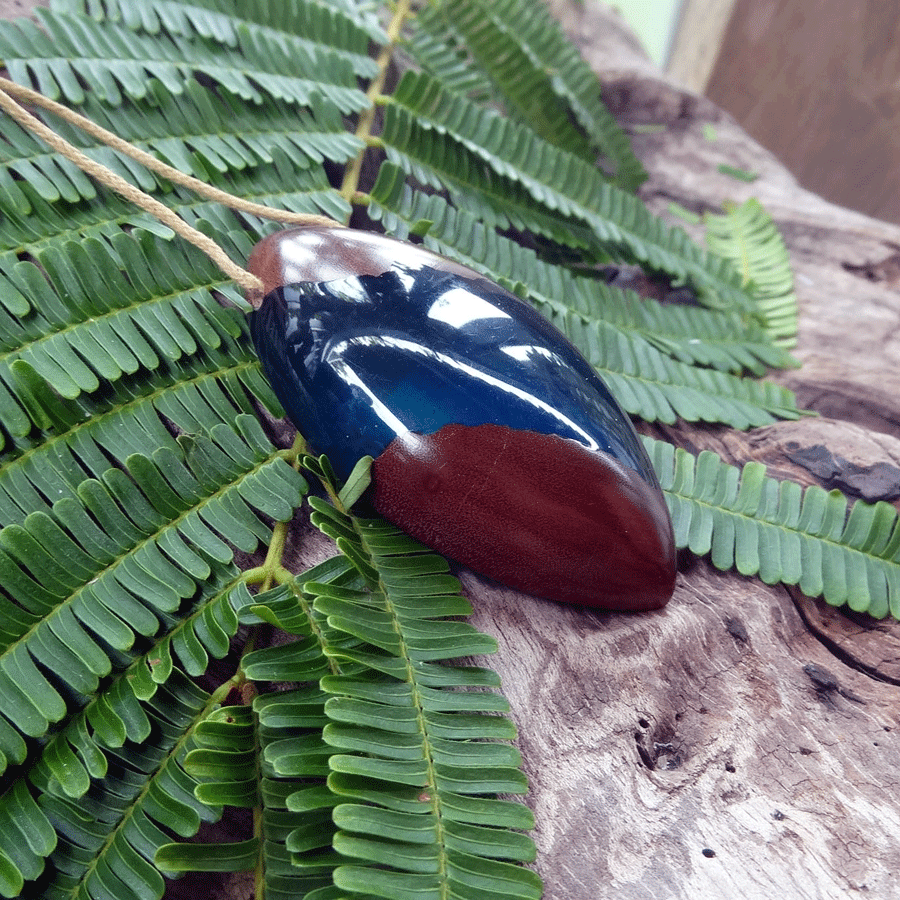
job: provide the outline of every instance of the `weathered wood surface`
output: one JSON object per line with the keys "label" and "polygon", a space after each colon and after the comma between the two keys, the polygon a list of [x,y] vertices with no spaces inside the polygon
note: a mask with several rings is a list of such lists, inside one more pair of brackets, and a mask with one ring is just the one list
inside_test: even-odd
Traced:
{"label": "weathered wood surface", "polygon": [[[599,614],[518,595],[464,571],[459,574],[476,608],[473,624],[498,638],[500,653],[484,662],[501,672],[532,787],[527,801],[537,816],[538,869],[546,882],[546,900],[756,900],[843,900],[854,897],[888,900],[900,894],[900,627],[828,608],[789,589],[717,572],[703,560],[689,562],[670,605],[662,612],[637,616]],[[870,499],[900,495],[900,346],[893,340],[900,312],[900,229],[833,206],[802,189],[782,166],[712,103],[673,86],[643,57],[633,38],[604,7],[589,1],[554,3],[565,25],[605,84],[605,97],[624,126],[664,125],[652,133],[634,130],[634,144],[651,176],[641,195],[661,215],[672,200],[698,212],[719,208],[723,199],[759,198],[778,221],[795,265],[803,325],[797,354],[804,367],[775,376],[824,417],[774,425],[743,434],[724,429],[681,426],[664,432],[683,447],[715,449],[733,463],[760,459],[773,475],[839,487]],[[294,547],[311,561],[331,551],[306,530],[297,530]],[[750,186],[717,172],[719,162],[761,173]],[[715,142],[703,136],[706,122],[715,125]]]}

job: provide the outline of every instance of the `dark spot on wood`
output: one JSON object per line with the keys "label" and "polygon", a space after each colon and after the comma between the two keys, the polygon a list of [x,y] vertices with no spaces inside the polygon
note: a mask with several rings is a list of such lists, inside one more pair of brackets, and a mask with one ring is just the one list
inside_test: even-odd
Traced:
{"label": "dark spot on wood", "polygon": [[716,856],[716,852],[709,848],[705,848],[701,851],[703,855],[708,858],[712,858]]}
{"label": "dark spot on wood", "polygon": [[851,496],[857,496],[869,502],[875,502],[879,500],[890,501],[900,498],[900,469],[888,463],[880,462],[866,468],[841,460],[846,463],[844,471],[833,480],[833,485]]}
{"label": "dark spot on wood", "polygon": [[686,574],[696,568],[700,559],[687,548],[683,548],[676,552],[676,567],[678,572],[682,574]]}
{"label": "dark spot on wood", "polygon": [[856,703],[865,704],[865,700],[853,691],[842,687],[834,674],[828,670],[816,664],[811,663],[804,666],[804,672],[811,680],[820,699],[830,701],[830,695],[834,693],[838,694],[846,699]]}
{"label": "dark spot on wood", "polygon": [[772,815],[774,819],[778,821],[782,821],[786,819],[786,815],[779,810],[775,810]]}
{"label": "dark spot on wood", "polygon": [[678,287],[668,291],[663,299],[665,303],[698,306],[697,294],[691,289],[687,287]]}
{"label": "dark spot on wood", "polygon": [[861,264],[855,264],[844,261],[841,265],[846,271],[873,282],[880,282],[895,283],[900,281],[900,247],[889,243],[888,246],[895,248],[894,252],[878,262],[865,262]]}
{"label": "dark spot on wood", "polygon": [[836,677],[828,670],[814,663],[804,665],[803,670],[813,683],[817,691],[824,693],[839,691],[839,683]]}
{"label": "dark spot on wood", "polygon": [[726,764],[725,768],[727,772],[731,773],[735,773],[736,769],[734,765],[730,763]]}
{"label": "dark spot on wood", "polygon": [[789,442],[785,448],[787,457],[796,464],[804,468],[819,479],[825,481],[829,480],[837,474],[839,470],[836,465],[834,455],[823,445],[816,445],[808,447],[801,447],[795,442]]}
{"label": "dark spot on wood", "polygon": [[[644,765],[651,770],[665,769],[672,770],[680,768],[684,763],[686,756],[678,748],[676,741],[672,740],[675,736],[675,732],[671,725],[662,722],[654,727],[655,734],[644,732],[635,732],[634,737],[639,755]],[[650,724],[647,719],[642,719],[638,721],[642,728],[651,728]]]}
{"label": "dark spot on wood", "polygon": [[799,747],[799,753],[803,756],[808,756],[813,755],[814,751],[812,749],[804,747]]}
{"label": "dark spot on wood", "polygon": [[636,737],[636,746],[638,754],[644,766],[651,771],[656,768],[656,762],[645,745],[641,741],[642,736],[638,734]]}
{"label": "dark spot on wood", "polygon": [[729,634],[737,641],[744,644],[749,644],[749,635],[742,621],[736,617],[730,617],[724,620],[725,627]]}
{"label": "dark spot on wood", "polygon": [[900,498],[900,468],[886,462],[881,462],[868,466],[862,466],[835,455],[823,445],[801,447],[794,441],[786,445],[786,454],[791,461],[807,470],[829,488],[836,488],[851,496],[874,502],[881,500],[890,501]]}

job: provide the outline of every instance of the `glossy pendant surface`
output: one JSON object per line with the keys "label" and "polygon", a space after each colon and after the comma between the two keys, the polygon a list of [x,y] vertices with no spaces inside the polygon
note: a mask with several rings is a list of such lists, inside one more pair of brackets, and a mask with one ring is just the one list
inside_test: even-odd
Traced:
{"label": "glossy pendant surface", "polygon": [[264,281],[264,299],[251,318],[251,331],[263,368],[283,406],[314,452],[327,454],[338,476],[345,479],[362,455],[373,456],[371,502],[381,514],[423,543],[481,573],[522,591],[560,601],[617,609],[650,609],[665,605],[674,588],[675,556],[670,517],[650,463],[631,423],[599,377],[570,342],[530,306],[476,272],[412,245],[374,234],[338,228],[309,227],[274,234],[255,247],[248,268]]}

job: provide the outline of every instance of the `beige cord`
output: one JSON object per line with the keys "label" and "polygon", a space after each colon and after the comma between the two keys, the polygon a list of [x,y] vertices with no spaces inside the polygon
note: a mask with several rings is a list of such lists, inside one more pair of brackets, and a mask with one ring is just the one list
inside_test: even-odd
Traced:
{"label": "beige cord", "polygon": [[324,216],[288,212],[249,202],[213,187],[166,164],[70,109],[32,90],[0,76],[0,107],[10,116],[92,177],[155,217],[205,253],[250,296],[258,295],[262,287],[260,280],[232,261],[214,241],[185,222],[170,209],[101,164],[93,160],[19,105],[18,101],[28,102],[52,112],[96,139],[132,158],[158,174],[211,200],[235,209],[265,218],[294,224],[345,227],[342,223]]}

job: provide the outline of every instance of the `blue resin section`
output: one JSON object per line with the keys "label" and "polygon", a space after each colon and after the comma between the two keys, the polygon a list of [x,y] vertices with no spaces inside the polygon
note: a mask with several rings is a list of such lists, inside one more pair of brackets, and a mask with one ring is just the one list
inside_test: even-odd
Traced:
{"label": "blue resin section", "polygon": [[397,436],[405,433],[432,434],[448,424],[475,425],[491,424],[569,438],[592,450],[605,452],[637,472],[652,486],[658,483],[634,428],[598,375],[570,342],[531,307],[497,285],[482,278],[467,278],[426,266],[410,268],[397,264],[380,276],[354,276],[330,282],[289,285],[272,291],[251,318],[251,333],[264,369],[285,410],[315,453],[327,453],[338,476],[345,479],[361,456],[377,458]]}

